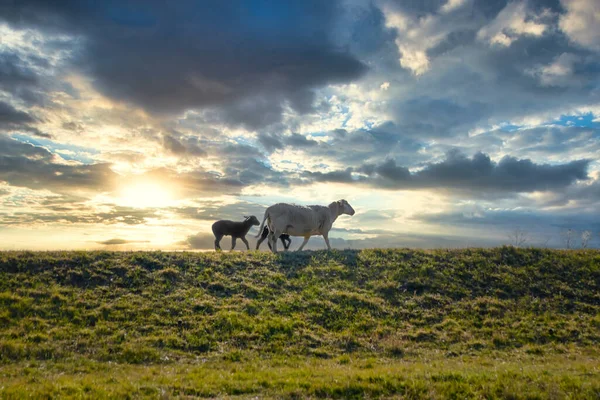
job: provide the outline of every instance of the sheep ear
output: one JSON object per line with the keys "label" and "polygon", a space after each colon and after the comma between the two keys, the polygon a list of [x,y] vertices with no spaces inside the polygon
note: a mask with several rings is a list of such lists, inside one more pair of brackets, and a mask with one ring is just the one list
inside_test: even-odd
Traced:
{"label": "sheep ear", "polygon": [[249,219],[249,217],[248,216],[244,216],[245,219]]}

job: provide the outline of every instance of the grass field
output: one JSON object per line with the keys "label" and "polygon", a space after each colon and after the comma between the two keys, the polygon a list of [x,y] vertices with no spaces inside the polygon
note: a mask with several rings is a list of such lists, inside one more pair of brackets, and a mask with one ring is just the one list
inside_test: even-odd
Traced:
{"label": "grass field", "polygon": [[229,253],[109,252],[0,252],[0,398],[58,397],[99,398],[241,397],[246,398],[392,398],[600,398],[600,252],[596,250],[567,251],[507,248],[419,251],[405,249],[290,253],[275,255],[267,252]]}

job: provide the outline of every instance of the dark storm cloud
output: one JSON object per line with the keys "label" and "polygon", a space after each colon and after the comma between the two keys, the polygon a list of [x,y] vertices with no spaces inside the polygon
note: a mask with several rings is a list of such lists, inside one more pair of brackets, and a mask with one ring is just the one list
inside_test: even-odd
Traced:
{"label": "dark storm cloud", "polygon": [[545,191],[559,189],[566,187],[578,180],[588,179],[587,169],[589,164],[589,160],[580,160],[558,165],[536,164],[527,159],[521,160],[508,156],[503,157],[498,163],[493,162],[488,156],[482,153],[477,153],[470,159],[459,153],[450,153],[445,161],[437,164],[432,164],[415,174],[415,178],[432,187],[460,188],[470,190],[489,190],[515,192]]}
{"label": "dark storm cloud", "polygon": [[426,146],[420,139],[402,134],[394,123],[389,122],[369,129],[362,129],[354,131],[339,130],[332,132],[332,138],[329,142],[320,144],[309,150],[311,155],[319,155],[333,158],[347,165],[357,166],[366,163],[374,163],[388,156],[400,158],[410,166],[427,160],[431,156],[418,153]]}
{"label": "dark storm cloud", "polygon": [[225,3],[181,1],[174,5],[158,1],[143,2],[127,1],[92,2],[68,1],[53,3],[32,0],[4,3],[0,8],[0,15],[11,24],[83,36],[86,44],[76,58],[81,68],[94,76],[97,87],[113,98],[130,101],[154,112],[179,112],[188,108],[223,105],[226,116],[254,128],[278,120],[282,99],[299,112],[311,111],[312,89],[331,83],[345,82],[359,77],[366,69],[363,64],[334,44],[329,34],[340,6],[336,1],[238,1]]}
{"label": "dark storm cloud", "polygon": [[13,106],[7,103],[0,101],[0,132],[8,132],[12,133],[17,132],[24,132],[32,134],[39,137],[50,138],[51,135],[41,131],[37,128],[30,125],[36,121],[29,113],[15,109]]}
{"label": "dark storm cloud", "polygon": [[[435,14],[441,11],[442,6],[447,4],[448,0],[412,0],[408,1],[404,0],[385,0],[380,2],[390,5],[399,10],[413,17],[421,17],[430,14]],[[470,0],[463,4],[472,18],[484,18],[488,20],[495,18],[510,2],[510,0]],[[546,8],[556,12],[562,11],[562,7],[559,0],[528,0],[527,5],[531,10],[542,11]]]}
{"label": "dark storm cloud", "polygon": [[347,183],[351,183],[359,181],[361,177],[353,177],[352,174],[353,169],[349,167],[345,170],[328,172],[327,173],[306,171],[303,174],[303,176],[317,182],[328,182]]}
{"label": "dark storm cloud", "polygon": [[303,149],[313,148],[319,145],[319,142],[312,139],[308,139],[306,136],[296,133],[292,133],[289,135],[280,135],[272,133],[260,133],[257,137],[259,143],[264,147],[267,152],[274,152],[272,151],[283,149],[287,147],[297,149]]}
{"label": "dark storm cloud", "polygon": [[0,127],[8,127],[22,124],[32,122],[34,121],[32,117],[27,113],[16,109],[14,107],[7,103],[0,101]]}
{"label": "dark storm cloud", "polygon": [[[408,168],[396,164],[395,160],[389,159],[380,164],[365,164],[357,169],[349,168],[343,171],[335,171],[327,174],[307,172],[304,175],[318,181],[347,182],[363,182],[373,186],[389,189],[421,189],[425,188],[458,190],[475,193],[479,191],[506,192],[527,192],[561,190],[578,181],[589,179],[587,171],[590,160],[579,160],[559,165],[537,164],[528,159],[518,159],[506,156],[496,163],[487,154],[479,153],[470,158],[458,152],[449,152],[445,160],[439,163],[429,163],[422,169],[412,174]],[[351,172],[367,175],[368,178],[351,179]]]}
{"label": "dark storm cloud", "polygon": [[218,123],[223,123],[234,126],[239,125],[250,131],[282,121],[281,120],[284,107],[285,97],[277,95],[262,95],[258,93],[250,97],[235,101],[230,104],[224,104],[215,109],[210,110],[207,115],[208,121]]}
{"label": "dark storm cloud", "polygon": [[[11,95],[13,99],[21,101],[25,106],[48,105],[48,100],[47,93],[52,85],[60,85],[59,82],[46,80],[50,66],[46,59],[34,54],[21,55],[11,52],[8,50],[0,51],[0,90],[1,90]],[[32,43],[36,43],[36,39],[31,39]]]}
{"label": "dark storm cloud", "polygon": [[274,134],[264,133],[260,133],[257,137],[259,142],[268,152],[272,152],[276,150],[283,149],[284,145],[281,139],[278,135]]}
{"label": "dark storm cloud", "polygon": [[291,135],[286,137],[284,141],[284,142],[290,146],[295,147],[313,147],[319,144],[318,143],[318,142],[314,140],[306,138],[305,136],[296,133],[292,133]]}
{"label": "dark storm cloud", "polygon": [[278,186],[283,187],[288,186],[289,183],[285,173],[274,170],[269,166],[265,157],[257,148],[244,144],[228,143],[214,149],[214,154],[219,157],[222,165],[225,177],[240,182],[242,186],[264,183],[274,186]]}
{"label": "dark storm cloud", "polygon": [[[13,98],[22,100],[26,105],[42,104],[44,95],[39,92],[39,87],[40,81],[39,77],[32,67],[32,64],[39,64],[44,61],[34,57],[33,61],[30,59],[26,60],[16,54],[5,51],[0,51],[0,90],[10,94]],[[48,138],[51,136],[30,125],[37,121],[30,113],[16,109],[10,104],[4,101],[0,101],[0,129],[4,131],[15,131],[28,132],[40,137],[44,137]]]}
{"label": "dark storm cloud", "polygon": [[419,137],[439,137],[459,135],[464,135],[472,125],[490,115],[491,111],[485,104],[473,102],[465,105],[458,104],[452,100],[424,97],[414,98],[404,101],[396,101],[392,108],[397,121],[396,132],[401,135],[407,135]]}
{"label": "dark storm cloud", "polygon": [[0,52],[0,88],[12,93],[16,94],[21,88],[35,86],[38,82],[38,78],[34,71],[30,68],[24,60],[16,54],[4,52]]}

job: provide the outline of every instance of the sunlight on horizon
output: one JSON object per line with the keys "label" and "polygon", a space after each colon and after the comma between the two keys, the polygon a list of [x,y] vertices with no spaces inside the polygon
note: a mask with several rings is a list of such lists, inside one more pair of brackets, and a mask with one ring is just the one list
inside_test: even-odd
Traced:
{"label": "sunlight on horizon", "polygon": [[119,196],[115,198],[115,202],[119,205],[135,208],[160,208],[172,206],[176,200],[172,189],[166,185],[155,182],[142,181],[144,182],[137,182],[122,188],[119,192]]}

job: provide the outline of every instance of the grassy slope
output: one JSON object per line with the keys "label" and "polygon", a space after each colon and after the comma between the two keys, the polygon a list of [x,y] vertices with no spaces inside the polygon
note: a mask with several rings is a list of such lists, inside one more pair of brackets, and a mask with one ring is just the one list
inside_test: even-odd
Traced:
{"label": "grassy slope", "polygon": [[221,254],[210,253],[0,252],[0,397],[24,397],[29,395],[122,396],[196,395],[205,396],[244,395],[338,397],[374,397],[400,394],[409,397],[570,397],[593,398],[600,396],[599,351],[595,349],[600,339],[600,251],[563,251],[508,248],[446,251],[378,250],[291,253],[276,255],[264,252]]}

